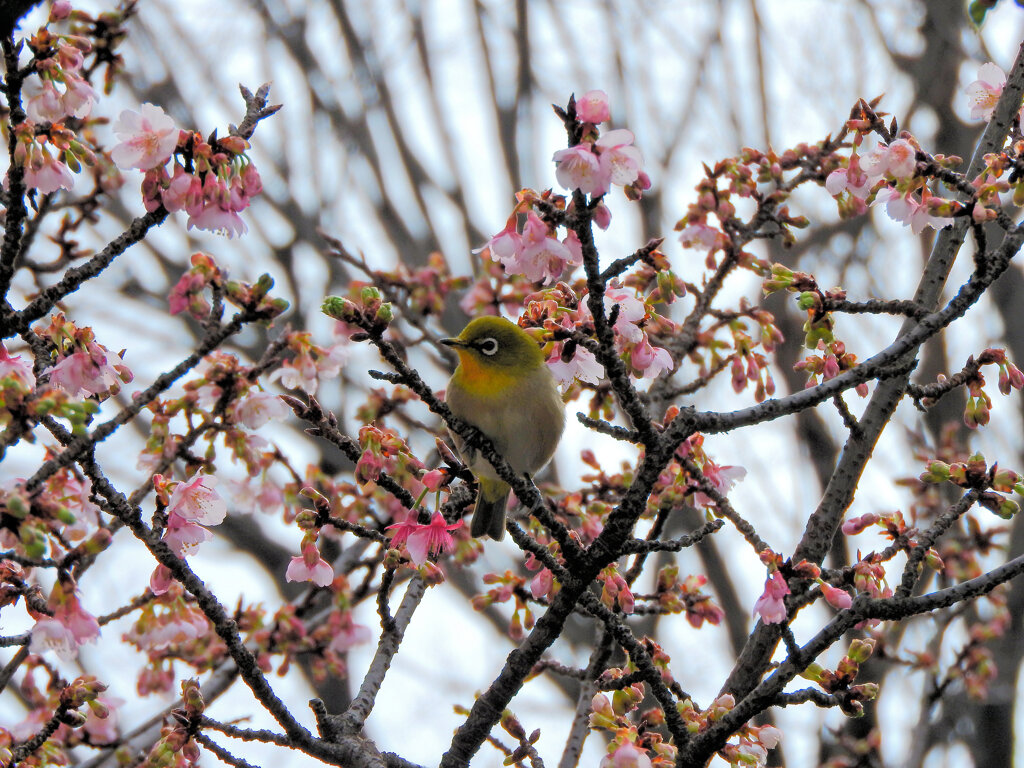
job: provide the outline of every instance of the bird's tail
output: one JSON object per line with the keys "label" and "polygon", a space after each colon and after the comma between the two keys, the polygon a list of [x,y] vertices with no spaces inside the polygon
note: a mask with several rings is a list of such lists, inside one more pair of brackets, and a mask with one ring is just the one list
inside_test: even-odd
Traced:
{"label": "bird's tail", "polygon": [[478,478],[479,490],[471,526],[471,536],[476,537],[488,535],[495,540],[501,540],[505,534],[505,514],[510,491],[510,487],[502,481]]}

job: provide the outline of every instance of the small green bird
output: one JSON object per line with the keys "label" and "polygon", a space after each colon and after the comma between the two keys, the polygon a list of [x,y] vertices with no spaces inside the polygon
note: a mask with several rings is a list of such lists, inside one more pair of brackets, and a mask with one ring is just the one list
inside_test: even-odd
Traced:
{"label": "small green bird", "polygon": [[[493,442],[495,448],[517,473],[532,475],[545,466],[554,454],[565,425],[564,405],[555,380],[545,363],[543,353],[531,336],[513,322],[500,317],[484,316],[472,320],[456,338],[442,339],[441,343],[454,348],[459,357],[459,363],[447,387],[445,399],[453,414],[476,427]],[[478,481],[479,491],[470,531],[474,537],[489,535],[497,541],[505,535],[505,514],[510,487],[479,452],[467,446],[461,438],[451,433],[459,454]]]}

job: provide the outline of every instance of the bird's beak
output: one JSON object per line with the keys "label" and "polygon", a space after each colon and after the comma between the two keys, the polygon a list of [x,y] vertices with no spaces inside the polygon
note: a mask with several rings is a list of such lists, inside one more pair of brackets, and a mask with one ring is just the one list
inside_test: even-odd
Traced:
{"label": "bird's beak", "polygon": [[459,348],[464,348],[468,345],[465,342],[458,338],[445,338],[440,340],[440,344],[458,349]]}

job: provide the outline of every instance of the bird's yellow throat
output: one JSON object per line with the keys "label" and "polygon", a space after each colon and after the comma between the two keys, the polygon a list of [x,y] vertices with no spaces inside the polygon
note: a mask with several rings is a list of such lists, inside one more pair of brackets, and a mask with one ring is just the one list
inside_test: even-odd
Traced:
{"label": "bird's yellow throat", "polygon": [[472,353],[462,350],[456,350],[459,356],[460,364],[456,374],[459,384],[470,394],[481,397],[500,397],[514,386],[521,381],[522,377],[514,372],[509,373],[497,366],[482,364]]}

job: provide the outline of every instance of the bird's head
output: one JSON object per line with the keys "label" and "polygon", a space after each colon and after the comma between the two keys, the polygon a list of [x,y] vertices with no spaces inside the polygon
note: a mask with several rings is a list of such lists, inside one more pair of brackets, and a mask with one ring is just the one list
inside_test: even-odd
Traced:
{"label": "bird's head", "polygon": [[472,320],[456,338],[441,339],[441,343],[454,348],[462,364],[470,367],[503,371],[507,374],[512,372],[525,374],[545,364],[541,349],[531,336],[516,324],[506,319],[494,316],[484,316]]}

